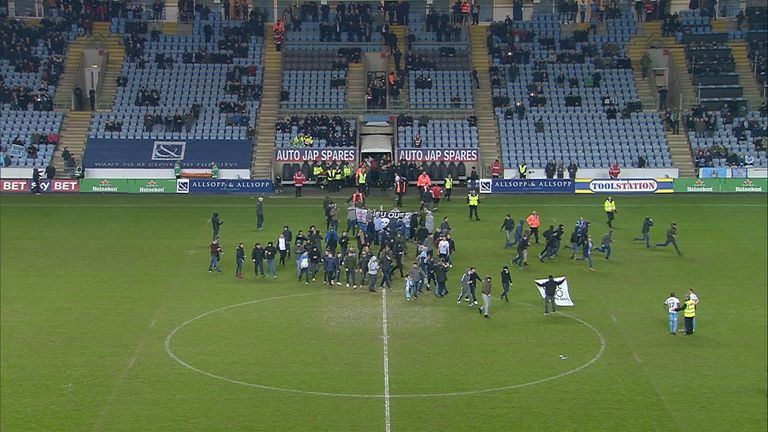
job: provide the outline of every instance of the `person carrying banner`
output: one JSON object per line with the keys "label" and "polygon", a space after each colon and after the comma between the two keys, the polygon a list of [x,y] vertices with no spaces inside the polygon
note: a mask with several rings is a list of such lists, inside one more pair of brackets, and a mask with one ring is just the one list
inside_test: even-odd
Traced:
{"label": "person carrying banner", "polygon": [[680,306],[675,309],[675,311],[684,311],[684,335],[694,335],[693,323],[696,316],[696,302],[690,298],[690,294],[686,294],[686,301]]}
{"label": "person carrying banner", "polygon": [[565,279],[563,277],[560,281],[556,281],[552,275],[548,275],[548,280],[543,283],[535,282],[538,286],[544,289],[545,298],[544,299],[544,315],[549,317],[549,307],[551,304],[552,315],[556,314],[556,309],[555,296],[558,287],[564,283]]}
{"label": "person carrying banner", "polygon": [[678,325],[678,316],[677,309],[680,305],[681,301],[676,297],[673,291],[668,298],[664,302],[663,306],[668,312],[668,321],[670,333],[675,336],[677,331]]}
{"label": "person carrying banner", "polygon": [[478,211],[478,207],[480,202],[479,196],[478,196],[476,191],[472,190],[468,195],[467,200],[469,211],[469,219],[472,220],[473,213],[476,221],[479,221]]}
{"label": "person carrying banner", "polygon": [[650,244],[649,235],[650,229],[653,225],[653,220],[649,217],[645,217],[641,231],[642,237],[634,238],[633,241],[645,241],[647,248],[650,248]]}
{"label": "person carrying banner", "polygon": [[535,238],[535,243],[539,244],[539,228],[541,224],[540,217],[535,210],[527,217],[526,222],[529,226],[531,235]]}
{"label": "person carrying banner", "polygon": [[608,226],[612,228],[612,223],[614,219],[617,212],[616,208],[616,204],[612,197],[608,195],[608,197],[604,203],[604,208],[607,218],[607,222]]}
{"label": "person carrying banner", "polygon": [[295,197],[302,197],[302,190],[304,185],[306,181],[306,177],[302,171],[298,170],[293,176],[293,180],[295,188]]}
{"label": "person carrying banner", "polygon": [[451,174],[448,174],[444,181],[445,197],[448,202],[452,201],[451,200],[451,197],[454,184],[453,185],[454,182]]}

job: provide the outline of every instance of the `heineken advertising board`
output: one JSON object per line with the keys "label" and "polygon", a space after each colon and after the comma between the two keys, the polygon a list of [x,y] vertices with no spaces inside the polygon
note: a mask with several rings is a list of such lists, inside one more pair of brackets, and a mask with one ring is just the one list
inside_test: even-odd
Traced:
{"label": "heineken advertising board", "polygon": [[768,179],[764,178],[705,178],[701,179],[674,179],[674,190],[678,193],[759,193],[768,192]]}
{"label": "heineken advertising board", "polygon": [[105,179],[94,178],[90,179],[80,179],[80,192],[89,193],[176,193],[176,180],[162,179]]}

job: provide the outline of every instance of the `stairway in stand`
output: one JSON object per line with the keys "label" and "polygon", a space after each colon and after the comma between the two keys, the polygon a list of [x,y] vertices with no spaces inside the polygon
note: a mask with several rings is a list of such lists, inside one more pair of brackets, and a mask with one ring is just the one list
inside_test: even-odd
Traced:
{"label": "stairway in stand", "polygon": [[280,106],[280,93],[282,89],[282,53],[276,50],[273,41],[273,31],[271,23],[265,23],[265,38],[263,62],[264,67],[263,74],[263,90],[260,109],[258,114],[256,143],[254,147],[253,161],[251,171],[252,178],[270,179],[274,177],[272,163],[274,157],[275,139],[275,126]]}
{"label": "stairway in stand", "polygon": [[682,178],[696,178],[696,171],[693,165],[690,147],[687,136],[681,125],[681,133],[676,135],[665,131],[666,139],[668,143],[673,166],[679,170],[678,176]]}
{"label": "stairway in stand", "polygon": [[[81,36],[69,44],[65,62],[64,72],[59,83],[56,94],[54,96],[54,105],[56,109],[67,110],[74,108],[72,101],[76,78],[83,53],[83,50],[89,47],[89,39],[83,36]],[[88,103],[84,103],[84,108],[89,109]],[[87,102],[87,93],[84,98]]]}
{"label": "stairway in stand", "polygon": [[679,106],[680,110],[687,111],[693,106],[698,104],[698,93],[693,83],[692,78],[688,70],[687,61],[685,53],[685,47],[681,44],[677,43],[673,38],[664,38],[666,43],[665,46],[669,48],[671,66],[675,71],[676,76],[679,78],[683,99],[683,106]]}
{"label": "stairway in stand", "polygon": [[82,160],[86,139],[91,123],[92,113],[88,111],[71,111],[65,115],[62,125],[61,132],[59,138],[59,144],[54,156],[53,161],[58,178],[65,178],[64,164],[61,155],[62,151],[66,146],[79,164]]}
{"label": "stairway in stand", "polygon": [[655,111],[657,108],[657,98],[650,80],[653,79],[653,75],[652,70],[649,70],[646,78],[642,78],[642,73],[641,60],[647,51],[649,40],[648,35],[638,35],[632,37],[627,47],[628,55],[632,64],[632,70],[634,79],[640,100],[645,111]]}
{"label": "stairway in stand", "polygon": [[479,153],[478,170],[481,174],[496,159],[501,159],[499,145],[499,133],[497,121],[494,114],[489,69],[490,64],[486,44],[487,26],[470,26],[470,45],[472,66],[478,71],[480,89],[473,89],[475,114],[478,120]]}
{"label": "stairway in stand", "polygon": [[355,64],[353,63],[349,64],[348,72],[347,89],[346,98],[347,96],[347,107],[350,109],[364,109],[366,104],[366,77],[365,66],[363,62]]}
{"label": "stairway in stand", "polygon": [[94,24],[94,33],[100,34],[106,42],[107,60],[105,73],[101,77],[102,82],[101,89],[101,93],[98,97],[98,109],[103,110],[110,110],[114,104],[117,91],[117,85],[116,80],[120,76],[125,58],[125,50],[121,36],[110,33],[109,23],[105,22],[98,22]]}
{"label": "stairway in stand", "polygon": [[739,75],[739,83],[743,86],[744,92],[744,97],[748,102],[748,108],[753,111],[758,110],[763,100],[763,93],[761,87],[756,79],[752,70],[751,63],[748,57],[748,43],[742,40],[735,41],[728,42],[732,52],[736,66],[736,71]]}
{"label": "stairway in stand", "polygon": [[[407,56],[407,49],[408,45],[407,40],[407,27],[403,25],[391,25],[389,30],[397,36],[398,46],[402,53],[401,62],[401,68],[405,69],[405,65]],[[403,86],[397,99],[390,99],[391,104],[390,107],[394,108],[407,109],[409,106],[409,81],[406,75]],[[396,71],[394,59],[392,55],[390,55],[389,50],[385,50],[388,56],[387,66],[388,64],[388,73]]]}

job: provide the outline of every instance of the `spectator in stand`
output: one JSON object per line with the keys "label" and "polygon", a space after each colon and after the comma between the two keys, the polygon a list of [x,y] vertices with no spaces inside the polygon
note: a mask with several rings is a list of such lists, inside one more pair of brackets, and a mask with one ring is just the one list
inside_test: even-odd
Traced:
{"label": "spectator in stand", "polygon": [[614,162],[609,169],[608,173],[610,178],[613,179],[617,179],[619,176],[621,171],[620,169],[617,161],[614,161]]}

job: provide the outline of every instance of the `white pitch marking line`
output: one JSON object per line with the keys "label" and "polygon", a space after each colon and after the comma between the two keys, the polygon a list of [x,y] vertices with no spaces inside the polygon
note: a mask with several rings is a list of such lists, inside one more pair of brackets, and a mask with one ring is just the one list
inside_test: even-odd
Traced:
{"label": "white pitch marking line", "polygon": [[385,413],[385,428],[386,432],[390,432],[391,430],[390,395],[389,374],[389,364],[388,341],[388,326],[387,303],[387,289],[382,288],[382,325],[383,347],[384,391]]}
{"label": "white pitch marking line", "polygon": [[157,319],[153,319],[151,322],[149,327],[152,328],[156,325]]}
{"label": "white pitch marking line", "polygon": [[634,358],[635,358],[638,363],[642,364],[643,362],[639,355],[637,354],[639,353],[633,353]]}
{"label": "white pitch marking line", "polygon": [[610,316],[614,323],[618,322],[614,315],[612,314],[610,314]]}

